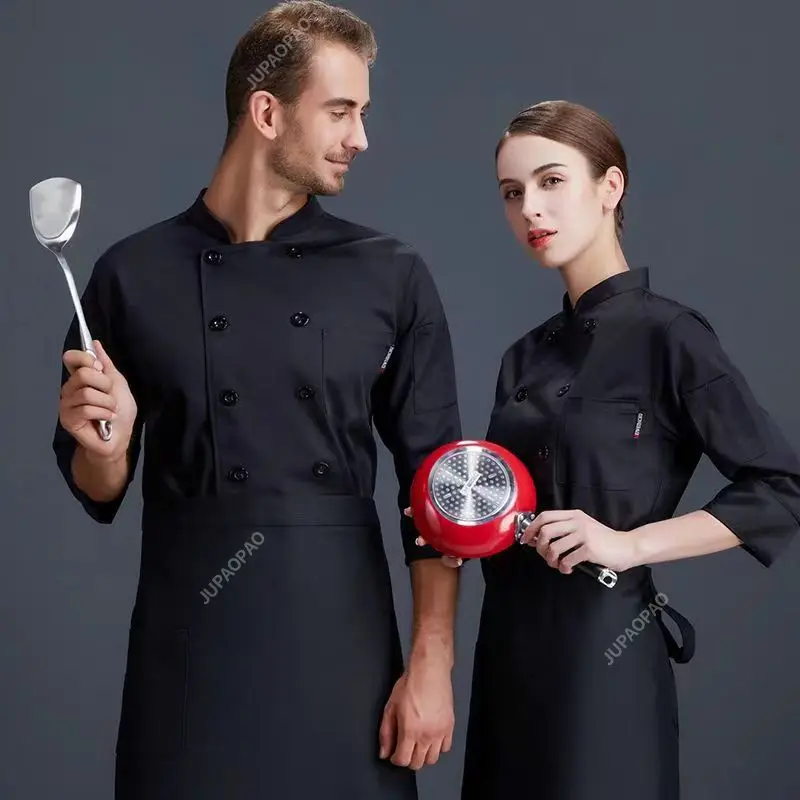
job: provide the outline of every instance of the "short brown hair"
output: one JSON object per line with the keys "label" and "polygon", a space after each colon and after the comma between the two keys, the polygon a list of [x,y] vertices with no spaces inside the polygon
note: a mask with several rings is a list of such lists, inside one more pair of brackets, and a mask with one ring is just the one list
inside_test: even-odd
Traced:
{"label": "short brown hair", "polygon": [[267,90],[288,105],[294,104],[305,87],[316,45],[322,42],[342,44],[365,58],[370,66],[374,63],[377,52],[376,40],[371,26],[348,10],[319,0],[286,0],[277,4],[257,19],[237,43],[229,63],[226,82],[226,107],[228,123],[227,140],[232,138],[252,91]]}
{"label": "short brown hair", "polygon": [[573,147],[582,152],[589,162],[594,177],[599,180],[611,166],[621,169],[624,179],[623,195],[615,210],[615,224],[618,235],[622,233],[624,214],[621,200],[627,195],[628,179],[628,170],[626,153],[611,123],[596,112],[582,105],[562,100],[541,102],[527,108],[515,116],[500,139],[495,152],[495,161],[504,142],[513,135],[537,135]]}

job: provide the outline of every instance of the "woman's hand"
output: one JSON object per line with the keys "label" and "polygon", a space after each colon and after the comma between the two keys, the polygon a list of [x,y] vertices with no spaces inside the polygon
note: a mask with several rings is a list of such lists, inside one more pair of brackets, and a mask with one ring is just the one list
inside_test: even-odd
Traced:
{"label": "woman's hand", "polygon": [[[459,568],[463,563],[462,559],[442,555],[441,560],[444,565],[453,568]],[[418,546],[423,546],[428,543],[420,536],[418,536],[415,542]],[[403,510],[406,517],[413,518],[413,513],[410,507]]]}
{"label": "woman's hand", "polygon": [[547,510],[536,516],[521,538],[520,543],[534,547],[550,566],[565,574],[570,574],[580,562],[591,562],[621,572],[635,565],[634,538],[630,533],[613,530],[579,510]]}

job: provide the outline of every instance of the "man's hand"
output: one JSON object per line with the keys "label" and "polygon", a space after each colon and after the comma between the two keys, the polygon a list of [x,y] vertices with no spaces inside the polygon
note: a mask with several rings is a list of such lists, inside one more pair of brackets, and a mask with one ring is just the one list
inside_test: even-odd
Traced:
{"label": "man's hand", "polygon": [[[441,557],[441,561],[446,567],[455,568],[462,566],[463,560],[460,558],[443,555]],[[416,545],[421,547],[426,545],[427,543],[423,537],[419,536],[415,540]],[[406,517],[413,518],[413,511],[411,507],[409,507],[403,510]]]}
{"label": "man's hand", "polygon": [[454,725],[454,706],[451,673],[445,664],[434,662],[413,664],[396,683],[385,708],[379,735],[381,759],[389,758],[396,765],[418,770],[425,764],[432,765],[437,762],[441,753],[451,750]]}
{"label": "man's hand", "polygon": [[[71,376],[62,386],[59,407],[59,419],[63,428],[93,457],[111,460],[122,457],[127,451],[137,413],[137,406],[126,379],[113,363],[99,341],[95,341],[92,346],[98,357],[96,361],[91,354],[81,350],[70,350],[64,353],[63,362]],[[102,439],[96,426],[96,420],[112,421],[114,425],[112,438],[107,442]]]}

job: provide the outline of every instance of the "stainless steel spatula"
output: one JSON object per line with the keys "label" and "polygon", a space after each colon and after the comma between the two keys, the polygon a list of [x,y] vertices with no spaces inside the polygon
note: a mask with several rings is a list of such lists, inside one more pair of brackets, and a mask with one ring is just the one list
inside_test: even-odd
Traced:
{"label": "stainless steel spatula", "polygon": [[[81,340],[83,349],[97,358],[92,346],[92,338],[86,323],[80,300],[72,273],[62,251],[64,247],[70,240],[76,228],[81,208],[82,190],[81,184],[71,179],[60,177],[54,177],[44,180],[31,187],[29,194],[32,227],[39,242],[56,256],[62,268],[67,283],[79,324]],[[106,441],[110,440],[112,429],[110,421],[97,420],[101,438]]]}

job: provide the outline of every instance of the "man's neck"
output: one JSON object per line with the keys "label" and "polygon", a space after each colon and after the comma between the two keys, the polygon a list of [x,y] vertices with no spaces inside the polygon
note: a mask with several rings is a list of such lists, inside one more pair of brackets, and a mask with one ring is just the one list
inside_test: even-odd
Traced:
{"label": "man's neck", "polygon": [[256,154],[234,146],[222,156],[204,196],[205,204],[209,210],[227,229],[232,243],[237,243],[266,240],[279,223],[291,216],[304,206],[308,199],[307,193],[289,190],[278,177],[268,169],[264,154]]}

